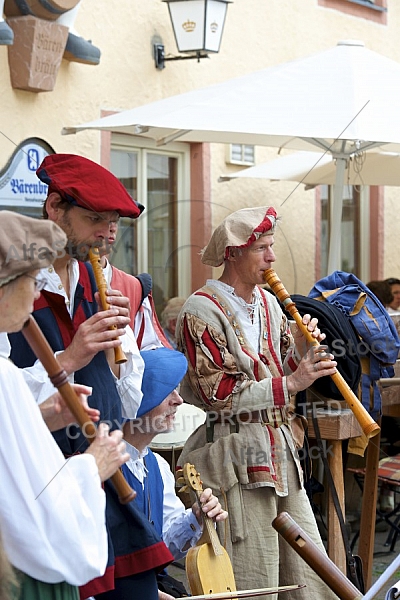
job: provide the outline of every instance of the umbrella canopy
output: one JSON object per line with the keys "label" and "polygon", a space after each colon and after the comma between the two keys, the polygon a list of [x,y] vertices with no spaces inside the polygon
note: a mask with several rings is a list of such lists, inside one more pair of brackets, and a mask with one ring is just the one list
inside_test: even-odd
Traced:
{"label": "umbrella canopy", "polygon": [[400,95],[400,64],[368,49],[360,41],[343,41],[335,47],[309,57],[293,61],[204,88],[168,98],[77,126],[64,128],[62,133],[74,133],[83,129],[101,129],[150,137],[163,144],[173,141],[237,143],[286,147],[301,150],[326,150],[336,158],[336,183],[328,265],[328,270],[337,270],[340,265],[340,233],[342,209],[342,191],[347,157],[357,150],[367,150],[382,145],[386,151],[400,151],[400,120],[397,115]]}
{"label": "umbrella canopy", "polygon": [[[321,184],[334,185],[336,178],[336,162],[332,155],[305,151],[298,152],[271,160],[253,167],[246,168],[236,172],[222,175],[219,181],[228,181],[233,179],[250,178],[256,178],[267,179],[272,181],[285,180],[304,183],[307,189]],[[344,176],[344,182],[348,185],[377,185],[400,186],[400,153],[370,151],[353,156],[347,161]]]}

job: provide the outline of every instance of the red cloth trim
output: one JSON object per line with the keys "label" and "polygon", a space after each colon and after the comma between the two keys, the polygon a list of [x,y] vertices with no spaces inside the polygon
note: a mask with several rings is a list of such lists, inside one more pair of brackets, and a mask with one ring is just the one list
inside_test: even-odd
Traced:
{"label": "red cloth trim", "polygon": [[217,365],[218,367],[222,368],[223,364],[221,354],[217,346],[213,340],[212,339],[208,331],[204,330],[202,337],[203,342],[212,355],[213,360]]}
{"label": "red cloth trim", "polygon": [[188,359],[194,370],[196,365],[196,360],[195,345],[188,331],[188,327],[186,318],[184,316],[183,329],[183,335],[184,335],[186,350],[187,348]]}
{"label": "red cloth trim", "polygon": [[[237,382],[236,377],[228,374],[224,373],[221,380],[216,393],[216,398],[223,400],[229,396],[232,392]],[[218,348],[212,339],[209,333],[205,330],[203,334],[202,339],[204,344],[208,349],[211,353],[214,361],[222,370],[223,364],[221,355]]]}
{"label": "red cloth trim", "polygon": [[142,306],[141,305],[138,312],[142,313],[141,314],[141,321],[139,331],[137,335],[137,345],[140,350],[144,334],[145,326],[144,310]]}
{"label": "red cloth trim", "polygon": [[281,362],[278,358],[275,351],[272,340],[271,326],[270,317],[268,309],[268,305],[264,293],[270,293],[268,292],[263,292],[260,287],[261,296],[264,304],[264,308],[266,317],[266,324],[268,339],[268,347],[275,364],[278,369],[279,373],[284,377],[284,372],[282,367]]}
{"label": "red cloth trim", "polygon": [[87,320],[87,316],[84,311],[81,300],[85,300],[90,303],[94,303],[94,297],[90,279],[87,267],[84,262],[79,262],[79,285],[83,287],[83,297],[75,294],[75,303],[73,319],[72,320],[66,306],[64,296],[45,290],[43,290],[39,298],[34,302],[34,311],[47,308],[51,309],[53,318],[56,320],[62,339],[63,345],[65,349],[70,345],[79,326]]}
{"label": "red cloth trim", "polygon": [[254,366],[253,370],[256,381],[259,381],[259,372],[258,363],[254,363]]}
{"label": "red cloth trim", "polygon": [[[258,226],[254,228],[252,233],[248,239],[247,242],[237,247],[242,248],[246,248],[253,244],[261,235],[269,231],[274,227],[277,217],[277,213],[273,207],[269,207],[262,221]],[[225,249],[224,259],[227,259],[229,255],[229,245]],[[272,216],[272,219],[268,218]],[[258,232],[260,235],[256,235]]]}
{"label": "red cloth trim", "polygon": [[254,466],[250,467],[247,467],[247,472],[250,473],[263,471],[270,472],[270,468],[267,466]]}
{"label": "red cloth trim", "polygon": [[83,600],[91,596],[115,589],[115,579],[141,573],[153,569],[160,571],[173,561],[174,559],[164,542],[160,542],[127,555],[115,557],[115,564],[107,568],[103,576],[96,578],[79,588],[80,595],[80,599]]}
{"label": "red cloth trim", "polygon": [[295,361],[291,355],[287,363],[289,367],[293,372],[297,370],[298,366],[296,362]]}
{"label": "red cloth trim", "polygon": [[[183,332],[188,359],[193,369],[196,369],[196,356],[195,345],[189,333],[186,318],[184,318],[183,327]],[[224,374],[218,388],[217,398],[221,400],[230,395],[236,384],[236,378],[232,382],[232,377]],[[208,332],[204,331],[202,338],[203,342],[212,354],[216,364],[222,369],[222,360],[219,351]],[[212,404],[199,385],[198,391],[201,395],[203,401],[207,406],[212,406]],[[202,295],[210,298],[208,295],[200,293],[196,295]]]}
{"label": "red cloth trim", "polygon": [[241,348],[244,354],[246,354],[251,360],[253,364],[252,370],[254,374],[256,381],[259,381],[259,377],[257,360],[253,356],[246,348],[242,346]]}
{"label": "red cloth trim", "polygon": [[195,295],[197,295],[205,297],[212,301],[220,310],[222,310],[220,305],[218,301],[214,298],[208,294],[203,292],[195,292],[194,296]]}
{"label": "red cloth trim", "polygon": [[170,343],[167,339],[165,335],[162,327],[159,321],[156,310],[153,297],[151,291],[148,295],[149,302],[152,309],[152,318],[153,326],[163,346],[172,349],[172,347]]}
{"label": "red cloth trim", "polygon": [[272,390],[274,402],[275,407],[276,406],[284,406],[285,404],[285,397],[283,385],[283,379],[280,377],[273,377],[272,380]]}
{"label": "red cloth trim", "polygon": [[83,586],[79,587],[80,600],[84,600],[92,596],[108,591],[113,590],[115,586],[114,583],[114,564],[106,569],[105,574],[101,577],[96,578],[92,580]]}
{"label": "red cloth trim", "polygon": [[163,541],[157,543],[137,551],[135,553],[122,556],[117,556],[115,559],[115,578],[124,577],[131,575],[135,575],[149,570],[154,569],[159,572],[174,560],[172,555]]}

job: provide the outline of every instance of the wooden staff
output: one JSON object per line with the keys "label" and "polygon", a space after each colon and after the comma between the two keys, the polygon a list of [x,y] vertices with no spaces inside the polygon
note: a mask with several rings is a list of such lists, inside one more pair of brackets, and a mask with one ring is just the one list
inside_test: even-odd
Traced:
{"label": "wooden staff", "polygon": [[272,526],[290,545],[341,600],[360,600],[364,597],[360,592],[329,558],[302,529],[286,512],[281,512],[272,522]]}
{"label": "wooden staff", "polygon": [[[77,421],[83,433],[90,443],[94,441],[96,434],[96,429],[94,425],[87,415],[75,391],[68,381],[66,373],[54,355],[52,350],[33,316],[30,317],[23,327],[22,332],[33,351],[45,368],[52,383],[58,390],[62,396],[67,406]],[[136,494],[131,488],[125,480],[121,471],[117,470],[111,478],[117,492],[119,500],[122,504],[126,504],[135,498]]]}
{"label": "wooden staff", "polygon": [[[100,299],[103,310],[108,310],[110,307],[106,296],[107,285],[100,262],[100,256],[98,248],[96,252],[93,248],[89,248],[89,259],[92,266],[96,282],[100,297]],[[127,359],[120,345],[114,348],[115,363],[120,364],[125,363]],[[116,325],[110,327],[110,330],[118,329]]]}
{"label": "wooden staff", "polygon": [[[374,421],[357,397],[353,392],[344,379],[338,371],[331,377],[347,404],[354,414],[363,431],[367,438],[371,438],[379,433],[380,429],[379,425]],[[267,269],[264,273],[264,280],[271,288],[277,297],[291,315],[309,343],[314,346],[320,346],[320,343],[316,340],[303,322],[301,317],[294,303],[273,269]]]}

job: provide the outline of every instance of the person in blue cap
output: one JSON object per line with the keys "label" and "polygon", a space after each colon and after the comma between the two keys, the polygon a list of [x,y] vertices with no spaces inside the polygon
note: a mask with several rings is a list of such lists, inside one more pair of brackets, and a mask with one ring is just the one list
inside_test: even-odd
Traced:
{"label": "person in blue cap", "polygon": [[[155,436],[173,430],[176,413],[183,401],[177,389],[187,370],[187,361],[183,353],[167,348],[160,348],[141,352],[145,367],[142,382],[143,398],[135,420],[126,422],[124,426],[124,438],[130,458],[122,468],[125,478],[137,493],[136,501],[176,559],[183,557],[192,546],[200,539],[202,532],[202,519],[199,507],[194,504],[191,510],[186,508],[175,492],[175,480],[168,463],[164,458],[150,450],[149,445]],[[207,488],[203,491],[200,501],[203,513],[218,522],[226,519],[228,515],[222,508],[218,500],[213,494],[211,489]]]}

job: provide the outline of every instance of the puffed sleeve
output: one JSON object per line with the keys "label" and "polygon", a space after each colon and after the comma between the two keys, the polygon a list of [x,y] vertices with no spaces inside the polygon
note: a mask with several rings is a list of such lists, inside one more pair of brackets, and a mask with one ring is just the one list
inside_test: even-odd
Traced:
{"label": "puffed sleeve", "polygon": [[0,358],[0,408],[2,417],[0,427],[0,527],[6,553],[14,566],[32,577],[48,583],[68,582],[73,585],[82,585],[104,573],[107,561],[107,540],[105,524],[105,497],[94,458],[90,455],[83,455],[66,460],[59,449],[41,417],[40,411],[19,370],[6,359]]}

